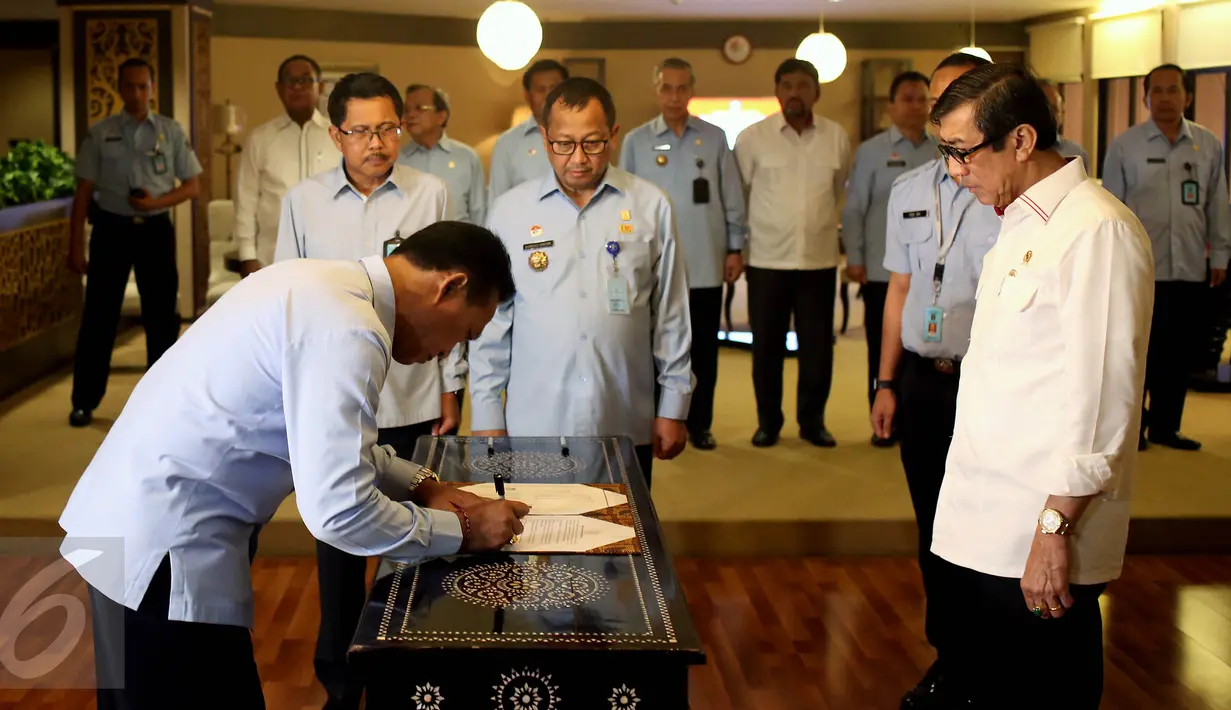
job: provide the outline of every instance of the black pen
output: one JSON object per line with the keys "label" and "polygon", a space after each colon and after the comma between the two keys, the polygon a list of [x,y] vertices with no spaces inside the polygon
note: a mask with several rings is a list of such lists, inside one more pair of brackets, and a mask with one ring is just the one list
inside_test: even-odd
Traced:
{"label": "black pen", "polygon": [[487,451],[487,455],[489,458],[494,456],[494,438],[489,436],[488,440]]}
{"label": "black pen", "polygon": [[560,439],[561,447],[561,455],[564,457],[569,457],[569,449],[567,445],[565,437],[561,435]]}
{"label": "black pen", "polygon": [[499,474],[494,474],[494,482],[496,490],[500,499],[505,500],[505,484],[503,475]]}

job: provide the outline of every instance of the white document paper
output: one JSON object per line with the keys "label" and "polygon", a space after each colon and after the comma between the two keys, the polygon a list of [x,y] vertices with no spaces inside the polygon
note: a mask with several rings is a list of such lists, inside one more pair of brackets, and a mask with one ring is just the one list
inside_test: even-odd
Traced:
{"label": "white document paper", "polygon": [[614,524],[606,521],[574,515],[556,516],[531,515],[523,519],[524,530],[519,536],[518,543],[508,545],[503,548],[505,552],[536,553],[556,553],[571,552],[580,553],[633,538],[636,532],[630,527]]}
{"label": "white document paper", "polygon": [[[578,515],[617,506],[628,501],[625,495],[581,484],[511,483],[505,486],[505,499],[522,502],[531,507],[531,516],[568,515]],[[493,482],[463,487],[463,490],[487,499],[499,499]]]}

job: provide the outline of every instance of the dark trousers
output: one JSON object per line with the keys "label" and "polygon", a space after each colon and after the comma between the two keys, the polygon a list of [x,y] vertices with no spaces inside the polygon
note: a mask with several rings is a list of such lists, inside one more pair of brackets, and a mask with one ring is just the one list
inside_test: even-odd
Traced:
{"label": "dark trousers", "polygon": [[759,428],[771,434],[779,433],[784,423],[782,408],[783,372],[787,336],[793,315],[798,344],[797,418],[801,431],[816,432],[824,428],[825,410],[832,380],[834,336],[834,315],[836,288],[836,268],[816,270],[787,270],[751,268],[747,270],[749,314],[753,336],[753,376]]}
{"label": "dark trousers", "polygon": [[[314,658],[316,676],[329,695],[329,708],[358,708],[363,686],[347,667],[347,653],[354,637],[367,596],[367,557],[351,555],[317,539],[316,545],[321,618]],[[402,427],[379,429],[377,444],[392,446],[401,458],[410,459],[420,436],[431,436],[432,421]]]}
{"label": "dark trousers", "polygon": [[140,299],[141,317],[147,340],[147,367],[151,367],[178,338],[180,323],[177,307],[178,281],[174,228],[168,215],[148,217],[138,224],[133,219],[95,210],[96,215],[89,246],[89,259],[85,298],[75,357],[72,402],[74,409],[94,410],[105,394],[124,296],[130,273],[134,270]]}
{"label": "dark trousers", "polygon": [[688,433],[695,437],[709,431],[712,424],[715,392],[718,372],[718,358],[719,346],[717,336],[720,324],[722,305],[722,286],[710,288],[696,288],[690,290],[690,315],[692,335],[691,358],[692,368],[696,381],[687,422]]}
{"label": "dark trousers", "polygon": [[635,454],[639,465],[641,469],[646,482],[647,489],[650,488],[652,469],[654,457],[653,456],[653,449],[652,445],[639,445],[635,447]]}
{"label": "dark trousers", "polygon": [[946,575],[947,565],[930,551],[939,493],[945,470],[947,456],[955,424],[959,375],[942,373],[935,368],[934,362],[906,350],[903,354],[900,368],[898,393],[899,403],[896,419],[901,458],[917,522],[919,545],[918,557],[926,596],[925,630],[928,641],[943,658],[955,625],[966,623],[960,609],[954,606],[962,600],[952,589],[952,582]]}
{"label": "dark trousers", "polygon": [[173,621],[167,619],[171,585],[170,556],[162,561],[137,611],[110,600],[91,585],[88,590],[91,602],[98,703],[99,710],[164,710],[171,707],[227,708],[237,710],[263,710],[265,705],[249,630],[243,627],[208,623]]}
{"label": "dark trousers", "polygon": [[861,293],[865,310],[865,326],[867,347],[868,379],[868,397],[870,406],[875,401],[875,382],[878,377],[881,358],[882,336],[884,307],[889,283],[869,281],[861,286]]}
{"label": "dark trousers", "polygon": [[1147,360],[1145,392],[1148,404],[1143,399],[1143,408],[1148,407],[1148,412],[1143,412],[1142,427],[1157,437],[1166,437],[1179,432],[1190,377],[1204,332],[1202,316],[1210,288],[1203,282],[1163,281],[1155,284],[1155,299]]}
{"label": "dark trousers", "polygon": [[1020,579],[989,576],[942,561],[953,581],[953,592],[962,602],[967,623],[956,625],[953,652],[945,657],[946,675],[972,699],[972,710],[1025,710],[1039,707],[1040,676],[1045,676],[1047,686],[1056,689],[1055,706],[1071,710],[1094,710],[1099,707],[1103,686],[1104,657],[1099,597],[1107,585],[1069,586],[1075,603],[1060,619],[1037,619],[1026,605],[1020,586]]}

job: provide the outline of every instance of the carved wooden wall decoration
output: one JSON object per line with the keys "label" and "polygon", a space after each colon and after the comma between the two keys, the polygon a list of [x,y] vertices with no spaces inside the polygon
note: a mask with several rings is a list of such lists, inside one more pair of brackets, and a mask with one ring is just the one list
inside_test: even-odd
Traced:
{"label": "carved wooden wall decoration", "polygon": [[155,95],[152,100],[153,110],[171,116],[173,84],[170,31],[171,16],[168,11],[151,11],[75,12],[75,53],[74,91],[76,107],[76,142],[78,146],[89,128],[98,121],[121,111],[123,104],[118,87],[118,67],[129,58],[143,58],[155,68]]}
{"label": "carved wooden wall decoration", "polygon": [[6,255],[0,261],[0,353],[78,314],[82,298],[82,280],[65,268],[68,252],[69,220],[63,219],[0,234],[0,254]]}

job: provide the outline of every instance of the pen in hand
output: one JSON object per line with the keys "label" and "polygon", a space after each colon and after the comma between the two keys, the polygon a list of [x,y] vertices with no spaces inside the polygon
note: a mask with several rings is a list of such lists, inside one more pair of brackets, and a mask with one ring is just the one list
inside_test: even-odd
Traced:
{"label": "pen in hand", "polygon": [[505,484],[503,475],[497,474],[494,477],[494,484],[500,500],[505,500]]}

